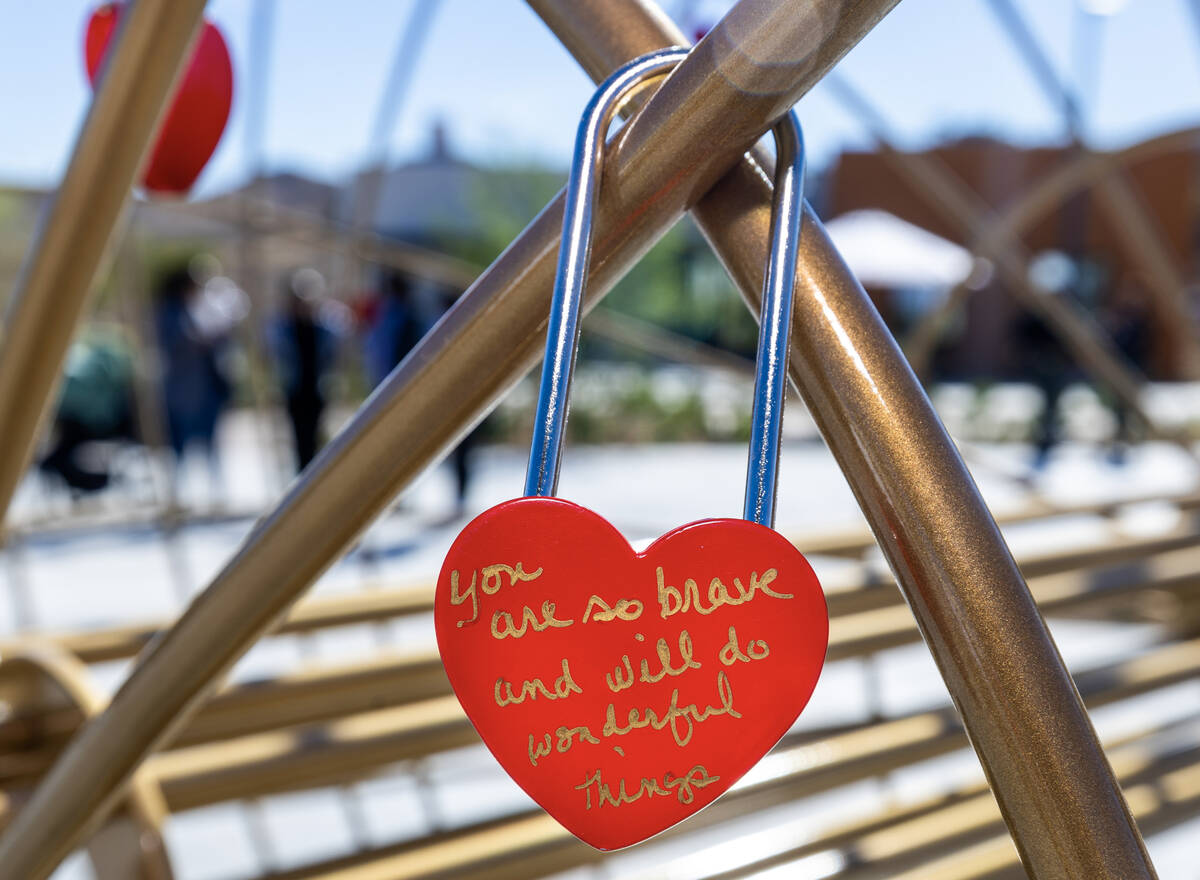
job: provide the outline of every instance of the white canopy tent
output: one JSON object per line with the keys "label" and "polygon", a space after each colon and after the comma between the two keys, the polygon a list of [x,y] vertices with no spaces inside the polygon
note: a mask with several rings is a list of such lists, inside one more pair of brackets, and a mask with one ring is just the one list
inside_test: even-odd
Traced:
{"label": "white canopy tent", "polygon": [[891,289],[923,289],[946,290],[966,279],[971,273],[975,262],[970,252],[958,245],[885,211],[872,209],[855,211],[840,216],[826,223],[826,230],[850,268],[864,286]]}

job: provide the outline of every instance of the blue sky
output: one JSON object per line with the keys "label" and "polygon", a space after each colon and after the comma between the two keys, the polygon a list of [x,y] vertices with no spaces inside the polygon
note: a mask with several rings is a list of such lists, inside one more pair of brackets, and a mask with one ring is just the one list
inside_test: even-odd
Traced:
{"label": "blue sky", "polygon": [[[591,85],[538,19],[518,0],[442,0],[410,94],[390,140],[391,155],[398,160],[425,152],[434,120],[446,121],[455,149],[468,158],[490,164],[537,161],[565,167],[576,122]],[[904,0],[840,65],[841,73],[884,111],[904,146],[919,146],[945,135],[980,131],[1002,134],[1026,143],[1061,138],[1063,124],[1000,30],[985,0]],[[339,180],[363,160],[383,85],[412,0],[277,0],[269,69],[263,158],[269,170],[297,170],[327,180]],[[61,173],[90,96],[82,67],[82,34],[94,0],[55,0],[46,4],[8,0],[0,40],[0,184],[51,185]],[[1091,140],[1102,147],[1126,143],[1181,126],[1200,124],[1200,24],[1189,14],[1188,0],[1131,0],[1099,25],[1101,55],[1086,99]],[[239,88],[230,125],[199,186],[203,194],[235,184],[250,167],[244,139],[251,0],[209,0],[208,14],[230,41]],[[863,129],[820,85],[799,106],[814,164],[822,165],[841,148],[868,144]],[[1071,46],[1080,16],[1076,0],[1016,0],[1065,77],[1077,74]],[[727,0],[667,1],[669,12],[691,4],[703,20],[714,21],[730,4]]]}

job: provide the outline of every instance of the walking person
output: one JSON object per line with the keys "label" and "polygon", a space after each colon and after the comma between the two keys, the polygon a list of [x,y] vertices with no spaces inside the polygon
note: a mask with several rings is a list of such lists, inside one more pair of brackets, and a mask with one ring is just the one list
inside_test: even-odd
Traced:
{"label": "walking person", "polygon": [[325,280],[315,269],[301,269],[289,275],[283,284],[283,309],[269,329],[269,342],[291,427],[298,472],[304,470],[319,450],[321,421],[326,404],[328,374],[335,362],[339,333],[325,299]]}
{"label": "walking person", "polygon": [[162,386],[169,442],[174,455],[177,474],[189,449],[198,447],[206,457],[214,495],[221,485],[216,434],[221,415],[231,399],[233,386],[228,372],[233,329],[246,313],[245,295],[235,287],[210,290],[198,282],[186,264],[164,273],[156,288],[155,323],[163,367]]}
{"label": "walking person", "polygon": [[[417,280],[395,271],[385,278],[382,292],[365,339],[365,357],[368,377],[374,387],[381,383],[437,322],[453,302],[453,293],[431,282]],[[480,438],[480,427],[476,427],[461,440],[450,455],[455,481],[455,505],[452,518],[461,518],[467,511],[467,498],[472,476],[473,452]]]}

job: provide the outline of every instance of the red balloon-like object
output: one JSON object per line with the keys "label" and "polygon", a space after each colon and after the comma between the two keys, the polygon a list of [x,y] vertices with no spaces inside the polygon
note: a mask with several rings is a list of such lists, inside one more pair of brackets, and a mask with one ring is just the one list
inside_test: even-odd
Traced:
{"label": "red balloon-like object", "polygon": [[[147,190],[167,194],[184,194],[191,188],[216,148],[228,120],[233,95],[233,71],[227,44],[216,26],[205,20],[189,61],[163,120],[154,146],[142,176],[142,183]],[[108,47],[123,9],[123,3],[107,3],[96,9],[89,20],[85,40],[86,71],[90,82],[94,86]]]}

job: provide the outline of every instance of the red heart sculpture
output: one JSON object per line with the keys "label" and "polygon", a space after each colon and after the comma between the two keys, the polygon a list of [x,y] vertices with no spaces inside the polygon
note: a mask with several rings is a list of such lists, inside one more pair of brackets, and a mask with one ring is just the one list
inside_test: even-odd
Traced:
{"label": "red heart sculpture", "polygon": [[828,617],[823,592],[809,564],[790,542],[770,529],[745,520],[709,519],[675,529],[638,554],[609,522],[583,507],[556,498],[521,498],[498,505],[473,520],[453,543],[439,577],[435,605],[437,638],[448,677],[465,711],[496,759],[530,796],[575,835],[598,849],[611,850],[640,842],[707,806],[741,777],[785,734],[809,699],[822,668],[828,641]]}
{"label": "red heart sculpture", "polygon": [[[233,88],[233,71],[227,46],[219,30],[205,19],[189,61],[162,122],[156,142],[142,176],[143,185],[150,191],[174,194],[186,193],[198,177],[217,146],[229,117]],[[85,40],[86,69],[90,84],[95,85],[97,76],[118,20],[123,11],[123,4],[109,3],[98,8],[89,19]]]}

